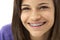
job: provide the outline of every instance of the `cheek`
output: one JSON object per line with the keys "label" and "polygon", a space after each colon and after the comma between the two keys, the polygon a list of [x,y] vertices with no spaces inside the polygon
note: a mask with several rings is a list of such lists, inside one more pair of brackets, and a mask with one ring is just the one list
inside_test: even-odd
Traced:
{"label": "cheek", "polygon": [[26,22],[29,16],[30,15],[22,13],[21,16],[21,20],[22,22]]}
{"label": "cheek", "polygon": [[42,16],[48,20],[53,20],[54,18],[54,12],[47,11],[49,12],[44,12],[43,11]]}
{"label": "cheek", "polygon": [[46,13],[42,16],[46,17],[44,18],[48,20],[48,25],[51,27],[54,23],[54,12],[44,12]]}

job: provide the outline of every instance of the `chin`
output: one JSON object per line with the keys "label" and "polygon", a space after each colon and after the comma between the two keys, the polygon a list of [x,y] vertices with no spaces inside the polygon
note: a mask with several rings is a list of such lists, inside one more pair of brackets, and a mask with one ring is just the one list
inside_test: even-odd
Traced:
{"label": "chin", "polygon": [[41,37],[44,33],[45,32],[37,31],[38,32],[34,31],[36,32],[31,32],[30,35],[36,37]]}

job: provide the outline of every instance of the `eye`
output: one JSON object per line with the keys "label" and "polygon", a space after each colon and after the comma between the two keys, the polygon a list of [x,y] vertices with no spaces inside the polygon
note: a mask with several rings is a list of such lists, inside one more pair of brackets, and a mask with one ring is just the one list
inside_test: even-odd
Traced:
{"label": "eye", "polygon": [[30,10],[30,8],[26,7],[21,9],[23,10],[21,11],[26,10]]}
{"label": "eye", "polygon": [[50,8],[47,6],[43,6],[39,7],[40,10],[44,10]]}

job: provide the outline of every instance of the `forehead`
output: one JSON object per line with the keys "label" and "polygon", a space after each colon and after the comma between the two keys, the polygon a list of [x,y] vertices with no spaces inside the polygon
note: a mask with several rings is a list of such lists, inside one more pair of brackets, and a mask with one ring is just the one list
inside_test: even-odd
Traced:
{"label": "forehead", "polygon": [[23,0],[22,4],[33,4],[44,3],[52,3],[54,1],[52,0]]}

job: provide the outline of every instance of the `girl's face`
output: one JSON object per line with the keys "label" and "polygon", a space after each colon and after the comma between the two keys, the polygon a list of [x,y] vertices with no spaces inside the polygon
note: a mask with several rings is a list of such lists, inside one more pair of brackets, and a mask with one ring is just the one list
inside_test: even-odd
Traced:
{"label": "girl's face", "polygon": [[51,30],[52,25],[53,27],[54,19],[54,7],[53,0],[23,0],[21,8],[22,10],[21,16],[21,20],[24,26],[30,33],[30,35],[35,36],[37,37],[42,35],[46,33],[50,28]]}

